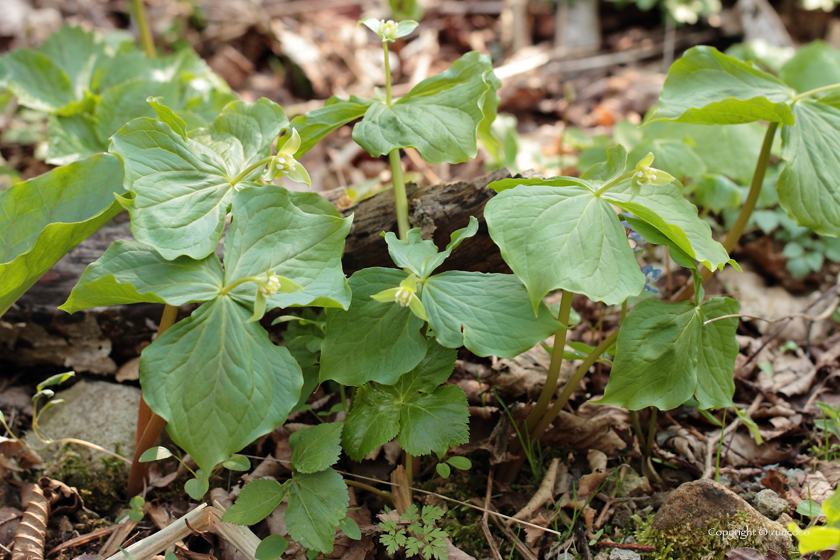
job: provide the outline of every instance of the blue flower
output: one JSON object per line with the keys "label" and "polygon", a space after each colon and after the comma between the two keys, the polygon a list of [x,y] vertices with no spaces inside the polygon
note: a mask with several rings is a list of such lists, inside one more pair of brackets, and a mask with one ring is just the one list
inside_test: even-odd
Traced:
{"label": "blue flower", "polygon": [[635,242],[635,246],[633,249],[634,253],[642,252],[643,248],[642,247],[647,241],[638,233],[637,233],[629,223],[623,220],[622,219],[621,223],[625,228],[629,230],[628,238],[633,240]]}
{"label": "blue flower", "polygon": [[658,293],[658,290],[656,286],[656,282],[662,273],[661,269],[654,269],[652,265],[646,265],[641,268],[642,273],[645,275],[645,281],[644,290],[650,291],[654,293]]}

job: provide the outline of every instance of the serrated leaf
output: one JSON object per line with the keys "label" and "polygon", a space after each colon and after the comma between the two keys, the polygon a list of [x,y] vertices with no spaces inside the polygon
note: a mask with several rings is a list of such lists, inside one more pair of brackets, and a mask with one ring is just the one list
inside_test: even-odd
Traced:
{"label": "serrated leaf", "polygon": [[[268,156],[271,144],[288,123],[278,106],[263,98],[256,103],[232,102],[207,128],[194,131],[194,135],[185,140],[167,124],[150,118],[133,119],[112,137],[111,151],[121,156],[126,170],[125,187],[136,194],[135,199],[124,204],[131,214],[131,229],[136,240],[153,246],[168,260],[184,254],[200,260],[213,252],[221,236],[234,187],[231,182],[238,174],[261,158]],[[262,170],[256,169],[242,181],[258,177]]]}
{"label": "serrated leaf", "polygon": [[262,540],[256,549],[254,555],[257,560],[275,560],[281,557],[286,550],[289,544],[288,540],[280,535],[272,534]]}
{"label": "serrated leaf", "polygon": [[296,431],[289,437],[289,444],[293,452],[291,462],[292,466],[300,473],[313,473],[325,470],[337,461],[341,452],[341,438],[343,422],[333,422],[321,424]]}
{"label": "serrated leaf", "polygon": [[515,180],[520,186],[513,187],[510,180],[490,185],[503,191],[487,202],[485,216],[491,237],[500,248],[502,256],[527,289],[535,315],[544,297],[550,290],[561,289],[584,294],[591,299],[613,305],[642,292],[645,279],[636,262],[616,213],[605,199],[597,197],[586,181],[565,177],[550,179]]}
{"label": "serrated leaf", "polygon": [[301,137],[301,144],[295,155],[297,160],[307,152],[325,136],[340,127],[362,117],[370,105],[374,103],[376,99],[366,99],[351,95],[347,101],[334,96],[325,103],[324,107],[311,111],[303,115],[295,117],[291,122],[291,127],[297,130]]}
{"label": "serrated leaf", "polygon": [[431,393],[448,380],[454,370],[457,354],[457,350],[444,347],[433,340],[429,340],[427,353],[421,362],[409,372],[401,376],[396,384],[392,386],[402,397],[407,398],[418,392]]}
{"label": "serrated leaf", "polygon": [[738,314],[738,301],[727,298],[713,298],[699,307],[690,302],[671,304],[655,300],[645,300],[635,305],[625,321],[619,334],[617,353],[604,396],[598,403],[622,406],[631,410],[638,410],[647,406],[654,406],[661,410],[670,410],[695,397],[699,407],[705,409],[731,406],[734,391],[733,370],[738,348],[734,335],[738,324],[738,318],[724,319],[703,325],[704,321],[725,315]]}
{"label": "serrated leaf", "polygon": [[353,139],[374,157],[384,155],[398,148],[414,147],[418,150],[425,161],[431,164],[463,162],[477,154],[476,134],[483,120],[485,103],[493,103],[491,92],[497,85],[489,56],[474,51],[466,54],[452,64],[450,68],[440,74],[421,81],[406,95],[389,107],[384,102],[374,102],[366,111],[363,120],[354,127]]}
{"label": "serrated leaf", "polygon": [[394,404],[394,393],[375,389],[367,384],[359,387],[354,398],[353,407],[345,419],[342,440],[343,446],[349,457],[355,461],[361,462],[366,455],[378,447],[390,441],[399,434],[399,422],[400,408]]}
{"label": "serrated leaf", "polygon": [[401,429],[398,438],[399,445],[408,453],[417,456],[424,455],[436,450],[444,449],[465,443],[469,440],[468,422],[469,416],[466,395],[460,387],[452,385],[444,385],[431,394],[420,393],[406,400],[405,405],[401,407],[400,418]]}
{"label": "serrated leaf", "polygon": [[229,470],[235,471],[242,472],[250,470],[251,466],[250,460],[246,457],[242,455],[233,455],[227,460],[223,462],[223,467]]}
{"label": "serrated leaf", "polygon": [[346,515],[349,499],[346,485],[340,475],[331,468],[320,472],[309,474],[295,473],[289,484],[289,497],[286,515],[287,526],[291,537],[305,547],[327,553],[332,551],[335,528]]}
{"label": "serrated leaf", "polygon": [[43,274],[49,270],[61,257],[117,214],[121,207],[113,200],[113,193],[122,193],[122,169],[118,158],[108,155],[99,155],[55,170],[0,192],[0,316]]}
{"label": "serrated leaf", "polygon": [[256,479],[245,485],[239,495],[234,505],[227,510],[222,517],[222,521],[242,525],[253,525],[265,519],[282,501],[287,491],[287,486],[270,479]]}
{"label": "serrated leaf", "polygon": [[777,187],[780,204],[798,225],[810,228],[816,233],[834,237],[840,236],[840,207],[837,202],[840,192],[837,179],[840,173],[840,110],[829,105],[809,100],[801,100],[793,106],[797,126],[786,126],[782,127],[783,157],[787,163],[779,179]]}
{"label": "serrated leaf", "polygon": [[678,60],[669,69],[659,102],[659,106],[651,120],[667,120],[698,124],[738,124],[762,120],[794,125],[794,118],[787,101],[792,97],[793,91],[777,78],[733,57],[725,55],[712,47],[699,46],[690,49]]}
{"label": "serrated leaf", "polygon": [[297,401],[302,382],[300,368],[286,349],[271,343],[266,332],[256,323],[246,323],[252,312],[225,295],[203,305],[188,318],[175,324],[143,351],[139,367],[145,400],[153,411],[167,421],[167,429],[174,442],[187,451],[200,467],[207,472],[258,437],[268,433],[281,424]]}
{"label": "serrated leaf", "polygon": [[116,240],[99,259],[87,267],[65,303],[59,308],[70,313],[87,308],[144,302],[153,303],[165,303],[176,307],[186,303],[207,301],[216,297],[223,286],[223,272],[221,263],[215,253],[199,261],[183,255],[169,262],[150,246],[128,240]]}
{"label": "serrated leaf", "polygon": [[497,356],[503,358],[512,358],[529,349],[563,327],[554,319],[546,306],[540,302],[536,318],[526,288],[514,275],[451,271],[433,276],[425,282],[421,296],[431,327],[438,342],[450,348],[466,347],[479,356]]}
{"label": "serrated leaf", "polygon": [[[317,193],[290,192],[279,186],[267,185],[263,187],[246,189],[233,196],[232,224],[225,238],[225,283],[229,284],[244,277],[263,275],[267,271],[290,280],[303,287],[300,291],[277,294],[267,298],[267,309],[305,305],[348,308],[352,293],[343,272],[341,262],[345,239],[351,227],[352,217],[342,218],[334,207]],[[256,291],[253,283],[246,283],[230,292],[238,300],[252,306]]]}
{"label": "serrated leaf", "polygon": [[140,456],[139,461],[142,462],[150,462],[167,459],[173,456],[171,452],[167,448],[160,446],[148,449]]}
{"label": "serrated leaf", "polygon": [[450,237],[450,241],[444,251],[439,251],[433,240],[422,240],[420,227],[409,230],[406,240],[401,240],[392,232],[388,232],[384,235],[391,258],[398,266],[409,269],[421,280],[426,278],[432,274],[436,268],[440,266],[465,239],[472,237],[478,232],[478,221],[474,216],[470,216],[469,223],[467,227],[453,231]]}
{"label": "serrated leaf", "polygon": [[426,339],[419,330],[423,324],[409,309],[393,303],[383,303],[372,300],[371,296],[391,288],[397,287],[405,277],[405,272],[393,269],[369,268],[356,272],[349,280],[349,285],[352,290],[352,301],[348,311],[326,309],[326,335],[322,347],[320,379],[324,381],[330,379],[345,385],[360,386],[369,381],[375,381],[388,384],[396,382],[402,374],[414,368],[425,356],[427,347]]}

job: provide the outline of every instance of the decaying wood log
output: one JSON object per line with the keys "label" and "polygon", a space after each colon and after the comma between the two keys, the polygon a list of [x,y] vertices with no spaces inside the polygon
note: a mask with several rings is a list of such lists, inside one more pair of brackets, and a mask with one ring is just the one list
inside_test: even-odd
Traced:
{"label": "decaying wood log", "polygon": [[[37,366],[54,366],[99,374],[114,374],[119,365],[137,356],[151,341],[156,330],[162,306],[154,304],[141,304],[89,310],[70,315],[56,308],[64,302],[86,266],[101,256],[116,239],[131,239],[128,216],[121,214],[78,246],[61,260],[21,298],[0,320],[0,369],[12,373],[22,368]],[[422,187],[407,184],[411,225],[422,229],[424,239],[432,239],[441,249],[448,243],[452,232],[468,225],[470,215],[478,218],[480,226],[477,235],[460,246],[455,254],[438,271],[453,269],[487,272],[510,272],[489,235],[483,217],[484,206],[494,193],[485,186],[493,181],[510,177],[504,168],[471,183],[463,182]],[[397,230],[392,191],[383,192],[350,207],[344,189],[321,193],[346,216],[354,214],[354,222],[346,242],[343,264],[347,276],[360,269],[376,266],[394,267],[380,232]],[[186,305],[178,318],[186,316],[193,309]],[[273,314],[263,324],[268,325]]]}

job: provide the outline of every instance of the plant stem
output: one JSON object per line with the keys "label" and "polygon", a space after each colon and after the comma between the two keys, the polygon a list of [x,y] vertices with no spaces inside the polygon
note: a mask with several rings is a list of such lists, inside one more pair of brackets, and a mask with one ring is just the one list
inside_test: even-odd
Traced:
{"label": "plant stem", "polygon": [[607,183],[597,191],[595,192],[595,196],[599,196],[608,190],[622,181],[630,177],[635,173],[635,168],[631,171],[627,172]]}
{"label": "plant stem", "polygon": [[639,442],[640,450],[645,441],[644,433],[643,433],[637,411],[633,410],[628,410],[634,431]]}
{"label": "plant stem", "polygon": [[370,485],[358,481],[346,479],[344,481],[346,485],[362,489],[375,495],[381,498],[387,502],[393,505],[393,499],[391,494],[385,491],[376,488]]}
{"label": "plant stem", "polygon": [[534,440],[539,438],[550,424],[559,414],[570,398],[572,394],[588,371],[601,355],[608,349],[609,349],[618,337],[619,331],[617,330],[606,338],[595,348],[581,365],[566,385],[563,391],[551,407],[541,418],[539,422],[531,432],[531,439]]}
{"label": "plant stem", "polygon": [[343,409],[345,413],[345,415],[349,414],[349,409],[348,407],[345,387],[342,383],[340,386],[339,384],[340,390],[340,396],[342,401]]}
{"label": "plant stem", "polygon": [[144,0],[131,0],[133,14],[139,30],[141,43],[148,57],[153,59],[156,58],[156,51],[153,38],[145,10]]}
{"label": "plant stem", "polygon": [[651,414],[648,433],[646,445],[644,455],[645,459],[649,459],[651,457],[653,444],[654,442],[658,409],[654,407],[651,407]]}
{"label": "plant stem", "polygon": [[391,74],[390,69],[390,63],[389,52],[387,42],[383,40],[382,43],[384,55],[384,61],[386,84],[386,104],[391,107],[392,101]]}
{"label": "plant stem", "polygon": [[256,169],[263,165],[268,164],[273,158],[273,156],[269,156],[253,164],[247,168],[235,177],[229,181],[233,187],[246,177],[252,172]]}
{"label": "plant stem", "polygon": [[534,408],[525,421],[523,433],[530,433],[543,416],[553,395],[555,394],[564,353],[570,313],[574,292],[563,290],[558,317],[558,321],[562,324],[562,328],[555,333],[552,355],[546,380],[543,390]]}
{"label": "plant stem", "polygon": [[[738,242],[754,210],[759,197],[769,161],[770,153],[778,123],[770,123],[767,129],[753,176],[747,198],[733,226],[727,235],[723,243],[724,247],[729,254]],[[685,301],[691,298],[694,293],[693,283],[689,283],[673,297],[673,302]],[[704,282],[711,278],[714,272],[705,268],[701,273]]]}
{"label": "plant stem", "polygon": [[[139,461],[141,455],[155,444],[166,423],[163,419],[152,412],[143,398],[141,393],[140,406],[139,404],[135,452],[130,471],[127,486],[127,494],[129,498],[140,493],[143,489],[146,470],[146,464]],[[179,307],[175,306],[165,305],[160,322],[157,336],[159,337],[176,322]]]}
{"label": "plant stem", "polygon": [[221,296],[225,295],[233,289],[242,284],[251,281],[257,281],[261,279],[258,277],[252,276],[239,279],[227,285],[220,289],[219,294]]}
{"label": "plant stem", "polygon": [[404,452],[404,465],[407,481],[408,479],[408,485],[411,486],[413,485],[413,466],[414,458],[408,452]]}
{"label": "plant stem", "polygon": [[794,103],[800,100],[814,95],[822,92],[840,88],[840,83],[835,84],[824,86],[810,90],[791,98],[791,102]]}
{"label": "plant stem", "polygon": [[715,468],[715,481],[719,483],[719,474],[720,460],[725,429],[726,414],[727,410],[724,409],[722,422],[721,425],[721,433],[717,452]]}
{"label": "plant stem", "polygon": [[399,151],[399,149],[394,149],[389,154],[389,158],[392,174],[392,178],[398,227],[400,239],[406,240],[409,227],[407,196]]}

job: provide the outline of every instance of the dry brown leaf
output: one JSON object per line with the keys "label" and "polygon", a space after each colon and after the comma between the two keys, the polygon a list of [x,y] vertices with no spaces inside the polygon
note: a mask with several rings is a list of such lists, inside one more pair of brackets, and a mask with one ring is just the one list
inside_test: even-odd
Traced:
{"label": "dry brown leaf", "polygon": [[613,456],[627,452],[628,444],[613,431],[614,419],[609,416],[602,416],[592,419],[588,419],[561,410],[558,417],[540,440],[544,446],[565,446],[577,450],[595,449]]}
{"label": "dry brown leaf", "polygon": [[803,499],[810,499],[818,503],[823,504],[826,499],[832,495],[832,484],[826,478],[821,471],[806,474],[805,480],[800,486],[800,494]]}
{"label": "dry brown leaf", "polygon": [[139,356],[126,362],[117,370],[116,379],[118,382],[129,381],[135,381],[139,380]]}
{"label": "dry brown leaf", "polygon": [[517,520],[527,520],[538,509],[554,498],[554,490],[560,459],[555,457],[551,462],[541,483],[538,489],[526,506],[516,513],[513,518],[506,521],[506,526],[510,527]]}
{"label": "dry brown leaf", "polygon": [[828,482],[835,488],[840,480],[840,463],[835,461],[817,461],[816,466],[817,470],[824,475]]}
{"label": "dry brown leaf", "polygon": [[741,547],[728,552],[723,556],[727,560],[784,560],[784,556],[770,549],[766,555],[753,548]]}
{"label": "dry brown leaf", "polygon": [[[533,548],[539,538],[545,534],[545,531],[535,527],[529,526],[525,526],[524,529],[526,536],[526,543],[528,546]],[[543,527],[547,527],[550,521],[544,514],[545,511],[543,507],[543,510],[538,512],[537,516],[529,520],[529,523]]]}
{"label": "dry brown leaf", "polygon": [[765,371],[760,371],[757,378],[760,387],[767,392],[780,393],[789,397],[795,395],[804,394],[810,389],[817,372],[817,369],[806,356],[799,356],[788,354],[779,354],[773,361],[773,375],[768,375]]}
{"label": "dry brown leaf", "polygon": [[[759,446],[747,430],[739,430],[732,436],[725,438],[723,445],[721,463],[732,467],[753,466],[761,466],[779,463],[789,456],[789,450],[783,450],[778,442],[766,442]],[[709,441],[717,442],[720,436],[719,431],[708,434]]]}
{"label": "dry brown leaf", "polygon": [[[488,381],[492,385],[500,387],[503,394],[516,398],[527,395],[529,399],[535,400],[543,388],[551,358],[548,352],[540,344],[512,359],[502,359],[492,366],[492,373]],[[564,385],[576,371],[575,362],[564,360],[560,370],[559,385]]]}

